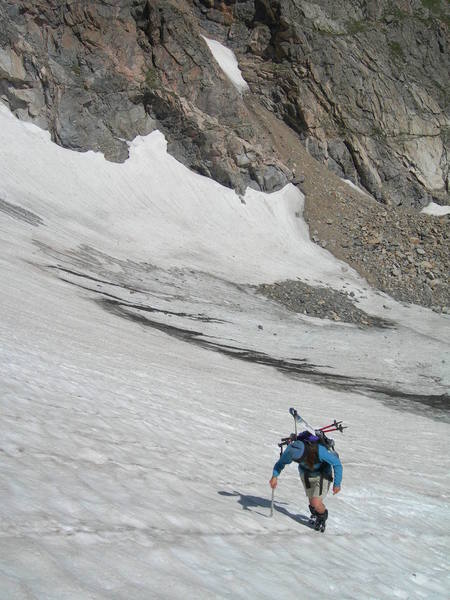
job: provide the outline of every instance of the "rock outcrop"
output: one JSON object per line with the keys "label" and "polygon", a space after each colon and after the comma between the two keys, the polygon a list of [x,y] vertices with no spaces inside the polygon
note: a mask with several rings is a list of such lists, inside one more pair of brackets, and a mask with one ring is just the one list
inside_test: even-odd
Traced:
{"label": "rock outcrop", "polygon": [[[273,146],[278,156],[296,171],[306,198],[304,214],[309,227],[312,240],[355,269],[374,287],[385,292],[399,301],[411,302],[431,308],[437,312],[449,312],[450,283],[448,266],[450,262],[450,215],[434,216],[419,213],[415,210],[402,207],[387,207],[323,166],[306,151],[295,131],[264,107],[254,98],[248,105],[261,133],[263,143]],[[312,307],[317,294],[304,295],[301,285],[293,286],[287,282],[272,288],[281,292],[288,292],[290,306],[306,303],[305,308],[311,315],[317,310]],[[321,290],[321,300],[328,298],[327,294]],[[299,300],[294,297],[296,293],[303,295]],[[332,301],[338,304],[338,295]],[[337,311],[340,318],[346,316]]]}
{"label": "rock outcrop", "polygon": [[182,2],[148,1],[139,23],[146,36],[146,49],[152,60],[147,76],[144,104],[147,110],[161,125],[169,140],[169,152],[195,170],[241,192],[248,186],[269,191],[273,191],[285,185],[292,175],[269,150],[261,147],[257,135],[249,123],[248,112],[240,92],[230,81],[213,58],[195,18]]}
{"label": "rock outcrop", "polygon": [[448,184],[448,115],[445,111],[448,87],[448,17],[444,14],[447,2],[407,0],[394,4],[389,1],[275,0],[123,0],[111,1],[5,0],[0,5],[0,95],[20,118],[28,118],[49,129],[55,141],[68,148],[101,150],[111,160],[123,161],[127,156],[127,140],[158,127],[168,136],[169,151],[190,167],[242,192],[248,185],[271,192],[293,179],[293,174],[270,149],[259,144],[259,133],[252,125],[243,96],[224,75],[201,36],[207,32],[234,48],[252,92],[299,134],[309,152],[336,173],[366,188],[374,197],[388,205],[421,207],[433,199],[444,203]]}
{"label": "rock outcrop", "polygon": [[146,134],[154,127],[142,104],[142,87],[145,83],[146,57],[137,42],[138,30],[128,1],[115,2],[114,6],[106,2],[75,2],[8,0],[0,4],[0,94],[19,118],[31,120],[50,131],[54,141],[66,147],[81,150],[100,150],[111,160],[124,160],[128,154],[126,140],[140,134]]}
{"label": "rock outcrop", "polygon": [[449,126],[448,103],[448,27],[448,2],[409,0],[393,3],[388,0],[379,1],[287,0],[231,2],[214,2],[210,0],[196,0],[200,15],[207,21],[212,32],[225,37],[238,53],[241,67],[252,91],[264,99],[265,104],[299,133],[309,152],[335,172],[366,188],[374,197],[388,205],[422,207],[434,197],[443,202],[448,190],[448,134]]}
{"label": "rock outcrop", "polygon": [[211,54],[187,2],[152,0],[120,0],[113,3],[103,0],[64,2],[53,0],[6,0],[0,7],[0,95],[19,118],[31,120],[48,129],[56,142],[66,147],[79,150],[101,150],[109,160],[124,161],[129,154],[126,141],[159,127],[166,134],[172,154],[191,168],[241,192],[249,185],[267,191],[279,190],[293,175],[274,156],[259,145],[256,132],[249,126],[245,107],[241,95],[223,73]]}

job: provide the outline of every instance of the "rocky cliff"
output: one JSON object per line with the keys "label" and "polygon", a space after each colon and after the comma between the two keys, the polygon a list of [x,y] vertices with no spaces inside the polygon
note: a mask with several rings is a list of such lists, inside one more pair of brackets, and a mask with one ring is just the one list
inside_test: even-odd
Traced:
{"label": "rocky cliff", "polygon": [[204,0],[118,0],[114,1],[4,0],[0,8],[0,94],[20,118],[28,118],[49,129],[55,141],[72,149],[101,149],[110,160],[123,160],[127,155],[126,140],[160,126],[169,138],[171,153],[194,169],[242,191],[248,184],[271,192],[294,176],[270,149],[262,147],[242,96],[219,69],[201,35],[207,32],[234,48],[253,94],[298,133],[309,152],[333,171],[360,184],[385,204],[423,206],[433,197],[443,200],[448,184],[448,117],[446,101],[449,86],[447,56],[448,36],[446,2],[410,0],[401,2],[345,0],[339,3],[331,1],[273,0],[220,1]]}
{"label": "rocky cliff", "polygon": [[241,66],[253,92],[257,93],[267,106],[297,131],[310,153],[337,173],[359,183],[385,204],[423,206],[433,195],[443,198],[448,187],[448,88],[448,23],[447,2],[414,0],[398,2],[383,0],[368,1],[298,0],[253,1],[230,3],[229,13],[218,13],[217,6],[224,3],[201,0],[200,13],[211,22],[210,30],[223,34],[239,54]]}
{"label": "rocky cliff", "polygon": [[[128,154],[127,141],[158,128],[166,134],[169,152],[189,167],[242,193],[247,186],[271,192],[292,181],[306,191],[306,214],[317,241],[349,262],[375,284],[395,296],[443,307],[449,286],[444,273],[448,252],[439,250],[439,266],[427,255],[416,264],[416,248],[427,238],[431,249],[445,247],[448,234],[448,217],[431,224],[420,216],[388,215],[378,220],[382,210],[418,209],[432,200],[448,204],[448,2],[436,0],[340,0],[240,0],[2,0],[0,7],[0,97],[19,118],[30,120],[49,130],[56,143],[77,150],[101,150],[109,160],[124,161]],[[203,36],[218,40],[234,50],[249,88],[245,94],[234,86],[215,61]],[[379,204],[341,186],[340,178],[346,178],[366,189]],[[342,197],[346,207],[341,219],[324,226],[324,213],[337,211]],[[398,238],[415,242],[399,249]],[[399,233],[389,222],[403,223]],[[379,220],[382,231],[371,231]]]}
{"label": "rocky cliff", "polygon": [[0,5],[0,94],[18,116],[48,128],[54,140],[63,146],[79,150],[101,150],[108,159],[122,161],[127,157],[127,140],[156,128],[162,129],[168,138],[170,152],[190,167],[240,191],[248,185],[270,191],[283,185],[293,176],[270,151],[266,152],[258,145],[256,133],[249,124],[247,110],[240,94],[220,69],[202,36],[202,30],[189,2],[155,0],[81,1],[76,2],[53,0],[8,0]]}

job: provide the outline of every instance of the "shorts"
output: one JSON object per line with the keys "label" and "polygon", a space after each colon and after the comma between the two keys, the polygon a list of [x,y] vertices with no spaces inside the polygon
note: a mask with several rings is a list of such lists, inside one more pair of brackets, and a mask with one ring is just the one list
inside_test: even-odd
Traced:
{"label": "shorts", "polygon": [[322,494],[320,494],[320,476],[309,477],[309,487],[306,487],[305,477],[301,473],[300,477],[305,490],[305,493],[308,499],[315,498],[319,498],[322,500],[327,496],[331,483],[327,478],[323,478],[322,490]]}

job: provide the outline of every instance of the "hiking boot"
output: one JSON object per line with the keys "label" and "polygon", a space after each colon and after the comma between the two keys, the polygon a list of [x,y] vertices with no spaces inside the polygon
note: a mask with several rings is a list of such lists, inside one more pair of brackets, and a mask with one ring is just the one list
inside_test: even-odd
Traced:
{"label": "hiking boot", "polygon": [[316,509],[311,505],[309,505],[309,509],[311,514],[310,515],[310,522],[311,524],[315,523],[315,521],[317,514]]}
{"label": "hiking boot", "polygon": [[324,532],[325,530],[326,525],[326,521],[328,517],[328,510],[325,510],[325,512],[320,514],[316,512],[316,518],[314,526],[314,530]]}

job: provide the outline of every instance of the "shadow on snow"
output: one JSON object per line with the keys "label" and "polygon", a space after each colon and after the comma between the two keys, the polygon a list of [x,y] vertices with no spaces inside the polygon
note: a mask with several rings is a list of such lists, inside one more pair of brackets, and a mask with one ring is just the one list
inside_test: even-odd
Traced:
{"label": "shadow on snow", "polygon": [[[222,496],[238,498],[237,502],[241,505],[243,510],[249,511],[265,517],[270,518],[270,514],[271,500],[269,499],[256,496],[244,494],[236,491],[231,492],[225,491],[219,491],[218,494]],[[307,515],[291,513],[284,505],[288,503],[274,501],[274,512],[278,512],[292,519],[297,523],[310,528],[313,528]],[[267,509],[264,513],[255,509],[262,508]]]}

